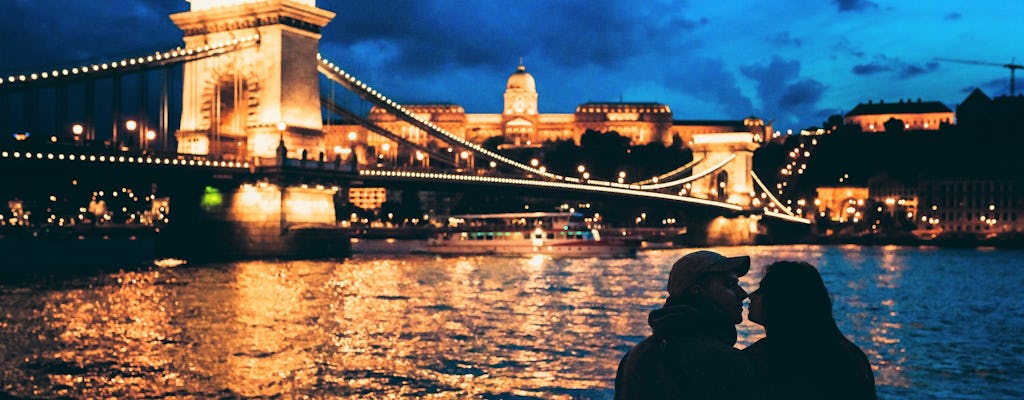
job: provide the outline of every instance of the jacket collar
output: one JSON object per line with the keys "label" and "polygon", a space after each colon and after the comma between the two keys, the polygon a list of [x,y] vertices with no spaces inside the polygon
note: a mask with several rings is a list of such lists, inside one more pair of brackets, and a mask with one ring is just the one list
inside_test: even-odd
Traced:
{"label": "jacket collar", "polygon": [[731,321],[724,317],[719,308],[710,301],[702,298],[688,298],[682,299],[670,297],[664,306],[651,312],[649,316],[648,322],[656,336],[669,337],[690,337],[707,336],[720,341],[732,347],[736,341],[736,327]]}

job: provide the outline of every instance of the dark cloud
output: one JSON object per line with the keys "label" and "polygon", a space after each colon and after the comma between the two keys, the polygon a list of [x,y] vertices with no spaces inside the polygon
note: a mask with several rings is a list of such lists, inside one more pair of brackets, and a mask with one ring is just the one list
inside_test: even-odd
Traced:
{"label": "dark cloud", "polygon": [[560,66],[596,65],[611,68],[619,67],[635,51],[650,51],[665,42],[651,38],[681,38],[688,32],[707,24],[707,20],[684,18],[675,13],[666,13],[654,5],[637,5],[626,3],[611,3],[598,7],[585,0],[555,2],[529,1],[511,3],[499,2],[479,2],[460,10],[452,10],[453,4],[445,1],[413,1],[402,0],[395,2],[367,3],[367,7],[351,7],[326,0],[321,7],[353,11],[341,13],[324,32],[324,41],[359,46],[367,42],[381,43],[393,50],[384,66],[394,71],[420,72],[465,67],[470,68],[499,65],[511,66],[519,56],[542,57]]}
{"label": "dark cloud", "polygon": [[801,39],[792,37],[790,31],[784,31],[770,37],[768,41],[772,44],[779,47],[791,46],[792,47],[801,47],[803,43]]}
{"label": "dark cloud", "polygon": [[878,8],[878,4],[875,3],[868,0],[834,0],[833,2],[837,5],[839,12],[847,12],[869,10]]}
{"label": "dark cloud", "polygon": [[856,65],[851,69],[852,73],[856,75],[867,76],[885,73],[891,73],[900,78],[911,78],[937,70],[940,66],[938,62],[930,61],[920,65],[914,64],[895,58],[889,57],[883,54],[879,54],[874,56],[870,63]]}
{"label": "dark cloud", "polygon": [[756,82],[758,96],[761,102],[762,114],[772,118],[783,126],[805,126],[815,123],[828,114],[826,110],[819,109],[817,104],[826,89],[825,85],[816,80],[800,76],[800,62],[796,60],[787,61],[775,55],[769,64],[754,64],[741,67],[741,73]]}
{"label": "dark cloud", "polygon": [[901,78],[908,78],[928,73],[935,70],[939,68],[939,64],[933,61],[924,64],[923,66],[915,65],[903,65],[900,71],[899,76]]}
{"label": "dark cloud", "polygon": [[817,81],[810,79],[804,79],[793,83],[786,88],[779,99],[779,106],[785,109],[800,109],[815,106],[820,99],[825,89],[825,85]]}
{"label": "dark cloud", "polygon": [[27,71],[86,62],[103,61],[165,50],[181,45],[181,33],[168,18],[169,14],[186,10],[188,3],[154,0],[123,2],[71,2],[59,0],[18,0],[5,5],[4,15],[0,19],[0,46],[0,54],[4,55],[3,70]]}
{"label": "dark cloud", "polygon": [[[717,105],[722,115],[729,115],[733,117],[742,117],[755,113],[756,110],[750,98],[740,89],[735,76],[730,72],[726,63],[719,59],[692,59],[684,67],[669,69],[667,73],[660,77],[661,83],[667,87],[672,88],[690,97],[703,99]],[[688,115],[688,118],[701,118],[702,116],[694,115],[686,110],[676,109],[675,113],[681,115]]]}
{"label": "dark cloud", "polygon": [[876,63],[871,63],[869,64],[860,64],[856,65],[852,68],[852,72],[857,75],[871,75],[883,72],[891,71],[893,68],[889,65],[884,65]]}
{"label": "dark cloud", "polygon": [[962,14],[958,12],[952,12],[948,14],[945,17],[946,20],[958,20],[962,19]]}

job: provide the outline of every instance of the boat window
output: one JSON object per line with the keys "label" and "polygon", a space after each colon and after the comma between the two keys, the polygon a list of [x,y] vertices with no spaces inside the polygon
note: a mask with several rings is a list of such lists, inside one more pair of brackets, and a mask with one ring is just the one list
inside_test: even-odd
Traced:
{"label": "boat window", "polygon": [[552,232],[548,233],[547,234],[547,239],[553,239],[555,238],[555,234]]}

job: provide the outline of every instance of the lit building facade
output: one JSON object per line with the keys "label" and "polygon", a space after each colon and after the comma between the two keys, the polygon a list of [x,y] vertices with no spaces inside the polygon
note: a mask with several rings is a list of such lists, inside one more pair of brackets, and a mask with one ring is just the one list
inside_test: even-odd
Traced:
{"label": "lit building facade", "polygon": [[[534,147],[548,141],[571,140],[578,143],[582,135],[589,130],[604,132],[615,131],[629,139],[632,145],[652,143],[670,144],[675,140],[681,140],[683,144],[690,145],[694,134],[711,133],[744,132],[754,133],[756,142],[761,143],[772,134],[771,124],[753,116],[744,120],[700,121],[674,121],[672,112],[668,105],[651,102],[591,102],[580,104],[572,114],[541,114],[538,107],[539,95],[534,77],[521,64],[508,78],[503,96],[504,102],[501,113],[467,113],[463,107],[456,104],[415,104],[404,106],[422,120],[429,121],[459,137],[478,144],[493,138],[500,138],[506,147]],[[387,159],[404,159],[412,156],[407,154],[398,154],[400,146],[389,139],[372,133],[361,125],[330,125],[324,127],[327,147],[346,154],[356,153],[362,163],[364,159],[357,149],[362,146],[372,149],[372,156]],[[372,107],[367,118],[377,125],[413,143],[435,149],[447,147],[441,141],[378,107]]]}
{"label": "lit building facade", "polygon": [[882,101],[875,103],[869,100],[868,103],[860,103],[844,116],[844,123],[848,125],[858,125],[863,132],[886,132],[886,123],[902,122],[901,130],[913,130],[936,131],[943,125],[954,124],[954,113],[945,105],[937,101],[922,102],[919,98],[916,102],[909,100],[900,99],[897,103],[886,103]]}
{"label": "lit building facade", "polygon": [[869,197],[869,192],[867,187],[820,187],[816,189],[816,197],[815,204],[818,211],[818,218],[826,218],[829,220],[839,222],[852,222],[856,223],[864,217],[865,206]]}
{"label": "lit building facade", "polygon": [[920,228],[937,229],[942,232],[967,233],[983,237],[1013,232],[1024,232],[1024,181],[1009,179],[946,179],[923,181],[918,186],[918,195],[919,215],[915,221]]}

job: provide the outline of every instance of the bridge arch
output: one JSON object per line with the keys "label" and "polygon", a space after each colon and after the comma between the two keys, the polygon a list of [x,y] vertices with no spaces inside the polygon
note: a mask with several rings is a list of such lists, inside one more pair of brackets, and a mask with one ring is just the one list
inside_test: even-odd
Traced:
{"label": "bridge arch", "polygon": [[755,192],[752,172],[753,164],[753,153],[758,147],[754,134],[747,132],[728,132],[723,133],[695,134],[691,146],[696,162],[692,167],[694,171],[718,168],[717,172],[711,173],[692,181],[690,195],[721,201],[746,207],[750,206]]}

